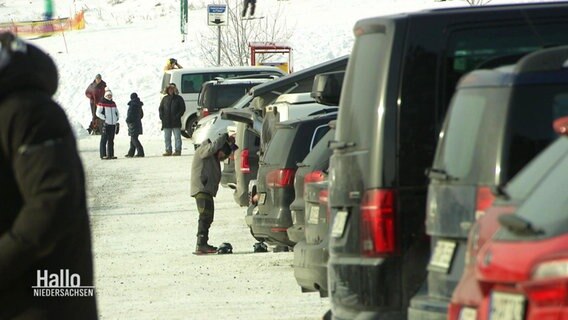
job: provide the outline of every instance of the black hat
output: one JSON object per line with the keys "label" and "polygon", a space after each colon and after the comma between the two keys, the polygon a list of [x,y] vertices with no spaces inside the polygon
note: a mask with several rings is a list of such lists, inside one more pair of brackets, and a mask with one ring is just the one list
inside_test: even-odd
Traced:
{"label": "black hat", "polygon": [[137,98],[138,98],[138,97],[137,93],[133,92],[135,93],[131,93],[130,98],[131,100]]}
{"label": "black hat", "polygon": [[228,144],[230,143],[225,142],[221,148],[220,151],[224,151],[222,152],[226,155],[230,155],[232,151],[232,149],[230,145]]}

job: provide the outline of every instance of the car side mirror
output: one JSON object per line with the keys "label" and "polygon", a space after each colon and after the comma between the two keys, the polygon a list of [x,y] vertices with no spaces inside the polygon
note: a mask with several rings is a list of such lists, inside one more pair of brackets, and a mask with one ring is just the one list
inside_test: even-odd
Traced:
{"label": "car side mirror", "polygon": [[318,74],[315,76],[313,84],[311,93],[310,95],[320,104],[337,106],[339,103],[345,71],[336,71],[334,72],[330,72]]}

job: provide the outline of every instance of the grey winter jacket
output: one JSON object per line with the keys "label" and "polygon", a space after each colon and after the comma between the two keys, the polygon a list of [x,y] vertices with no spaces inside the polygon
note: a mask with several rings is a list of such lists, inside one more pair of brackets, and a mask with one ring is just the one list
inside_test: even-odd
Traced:
{"label": "grey winter jacket", "polygon": [[191,173],[191,183],[190,190],[191,196],[195,196],[197,193],[204,192],[209,194],[214,197],[216,196],[221,178],[221,169],[219,160],[216,158],[215,153],[222,148],[227,141],[227,135],[222,135],[214,141],[206,140],[195,152],[192,164]]}

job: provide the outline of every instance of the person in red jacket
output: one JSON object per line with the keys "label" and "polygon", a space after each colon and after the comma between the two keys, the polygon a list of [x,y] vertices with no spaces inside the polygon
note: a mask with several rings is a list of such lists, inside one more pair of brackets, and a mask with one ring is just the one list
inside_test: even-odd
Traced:
{"label": "person in red jacket", "polygon": [[87,130],[88,130],[89,134],[100,134],[101,128],[101,124],[96,115],[96,106],[104,96],[106,85],[105,81],[102,80],[102,76],[99,74],[97,74],[94,81],[88,86],[84,94],[89,98],[92,116],[91,122]]}

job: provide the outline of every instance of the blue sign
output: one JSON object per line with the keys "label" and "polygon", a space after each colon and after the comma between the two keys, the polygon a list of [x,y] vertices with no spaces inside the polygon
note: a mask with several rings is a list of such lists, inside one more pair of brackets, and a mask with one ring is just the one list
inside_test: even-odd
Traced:
{"label": "blue sign", "polygon": [[221,14],[225,13],[226,9],[226,5],[209,5],[208,8],[208,12],[211,13],[217,14]]}

